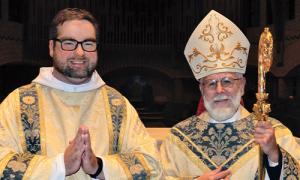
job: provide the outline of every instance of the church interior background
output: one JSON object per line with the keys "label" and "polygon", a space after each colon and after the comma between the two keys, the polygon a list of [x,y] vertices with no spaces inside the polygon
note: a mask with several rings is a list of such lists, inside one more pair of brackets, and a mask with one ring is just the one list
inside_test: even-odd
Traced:
{"label": "church interior background", "polygon": [[212,8],[228,17],[240,27],[247,37],[251,44],[246,75],[247,82],[245,94],[243,98],[246,108],[251,112],[257,89],[257,48],[260,34],[265,26],[270,27],[274,40],[274,62],[267,76],[267,89],[272,110],[270,116],[277,118],[290,128],[296,136],[300,136],[300,52],[300,1],[291,0],[155,0],[6,0],[0,0],[0,98],[1,102],[14,88],[28,83],[37,76],[40,66],[51,66],[51,60],[48,54],[48,25],[56,12],[64,7],[77,7],[87,9],[95,15],[100,24],[100,42],[98,71],[106,83],[122,92],[136,108],[146,127],[169,127],[182,120],[196,113],[198,101],[201,96],[197,84],[183,54],[184,47],[193,30],[201,20]]}

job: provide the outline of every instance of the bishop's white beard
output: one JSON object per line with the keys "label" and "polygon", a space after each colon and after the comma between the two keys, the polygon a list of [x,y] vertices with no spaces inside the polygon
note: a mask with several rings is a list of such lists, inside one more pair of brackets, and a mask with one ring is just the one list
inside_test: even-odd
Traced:
{"label": "bishop's white beard", "polygon": [[[224,121],[232,117],[237,111],[240,104],[241,97],[242,93],[241,91],[238,91],[237,94],[236,94],[232,97],[222,94],[220,94],[216,96],[209,102],[208,101],[204,95],[203,94],[204,105],[208,113],[214,120],[219,121]],[[224,100],[222,99],[229,99],[228,106],[226,107],[215,107],[214,105],[214,101],[220,100]]]}

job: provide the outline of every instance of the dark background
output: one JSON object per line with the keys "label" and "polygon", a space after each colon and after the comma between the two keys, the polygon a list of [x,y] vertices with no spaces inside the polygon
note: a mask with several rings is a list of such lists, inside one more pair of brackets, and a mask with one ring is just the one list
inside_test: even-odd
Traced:
{"label": "dark background", "polygon": [[[299,100],[300,88],[300,56],[291,48],[300,43],[299,11],[300,7],[299,2],[294,0],[164,0],[12,0],[1,0],[0,52],[2,55],[0,59],[0,95],[1,101],[10,92],[21,85],[30,83],[37,75],[40,67],[45,66],[51,66],[51,60],[48,54],[48,31],[49,23],[57,11],[66,7],[77,7],[89,10],[98,20],[100,24],[100,40],[98,72],[107,84],[122,92],[137,109],[141,118],[147,127],[169,127],[182,120],[196,113],[198,101],[201,95],[198,89],[198,84],[195,80],[183,54],[184,47],[193,30],[205,15],[212,9],[216,10],[226,16],[239,26],[251,42],[251,46],[246,75],[247,83],[244,98],[245,107],[250,111],[256,100],[255,95],[257,87],[257,46],[260,34],[265,26],[270,27],[274,37],[274,70],[267,75],[267,92],[269,92],[269,101],[272,107],[272,111],[270,115],[280,120],[293,131],[295,135],[300,136],[300,124],[299,120],[300,110]],[[297,59],[290,65],[288,56]]]}

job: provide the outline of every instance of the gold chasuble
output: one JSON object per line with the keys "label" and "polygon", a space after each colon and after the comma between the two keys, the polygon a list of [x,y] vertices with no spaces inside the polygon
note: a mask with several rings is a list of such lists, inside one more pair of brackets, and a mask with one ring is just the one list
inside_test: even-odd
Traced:
{"label": "gold chasuble", "polygon": [[[207,119],[200,119],[206,116],[194,116],[187,119],[174,126],[171,130],[169,135],[162,146],[161,151],[161,156],[164,166],[167,179],[193,179],[200,176],[204,173],[215,169],[222,166],[222,169],[229,169],[232,173],[230,180],[252,180],[257,179],[258,161],[258,146],[255,142],[253,137],[254,129],[256,123],[253,119],[253,115],[251,114],[243,118],[231,123],[209,123]],[[300,169],[299,165],[300,155],[300,148],[289,130],[277,120],[270,118],[271,123],[275,129],[276,140],[280,147],[282,155],[282,164],[281,179],[299,179],[300,175]]]}
{"label": "gold chasuble", "polygon": [[[64,176],[65,171],[63,166],[59,163],[59,156],[63,156],[65,149],[76,134],[80,124],[86,125],[89,129],[91,136],[91,144],[95,155],[102,158],[104,162],[104,173],[106,178],[119,180],[124,179],[158,179],[161,175],[160,166],[156,159],[157,153],[155,141],[148,135],[135,110],[125,98],[115,90],[106,85],[93,90],[81,92],[67,92],[32,82],[31,84],[17,89],[10,94],[2,103],[0,107],[0,167],[1,179],[76,179],[80,180],[85,179],[92,179],[81,169],[76,173],[67,177]],[[61,160],[63,165],[63,157]]]}

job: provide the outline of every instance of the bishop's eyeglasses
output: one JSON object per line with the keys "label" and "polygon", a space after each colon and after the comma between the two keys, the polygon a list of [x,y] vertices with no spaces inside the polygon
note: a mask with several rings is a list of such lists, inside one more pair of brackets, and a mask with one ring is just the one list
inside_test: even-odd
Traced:
{"label": "bishop's eyeglasses", "polygon": [[78,44],[80,44],[83,50],[87,52],[95,52],[97,49],[98,44],[97,44],[96,40],[90,40],[78,41],[74,39],[54,39],[52,40],[60,42],[61,46],[61,49],[67,51],[73,51],[78,48]]}
{"label": "bishop's eyeglasses", "polygon": [[229,88],[233,87],[233,86],[235,83],[235,81],[243,79],[244,78],[236,78],[228,77],[224,77],[220,79],[209,79],[205,80],[200,84],[202,84],[204,88],[211,90],[215,90],[217,87],[218,82],[220,82],[221,86],[224,88]]}

